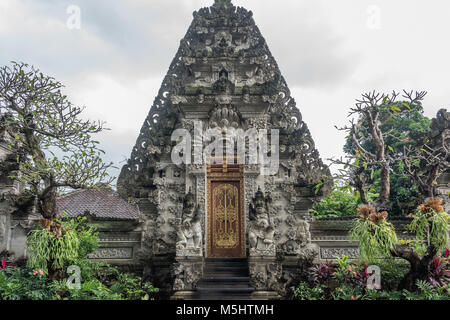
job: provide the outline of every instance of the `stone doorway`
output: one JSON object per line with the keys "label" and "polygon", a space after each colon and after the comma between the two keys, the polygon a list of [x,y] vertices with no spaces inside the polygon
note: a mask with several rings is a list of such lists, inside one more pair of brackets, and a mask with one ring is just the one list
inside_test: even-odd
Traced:
{"label": "stone doorway", "polygon": [[225,159],[224,164],[212,164],[207,166],[207,258],[242,258],[246,257],[245,235],[244,200],[243,166],[238,164],[227,164]]}

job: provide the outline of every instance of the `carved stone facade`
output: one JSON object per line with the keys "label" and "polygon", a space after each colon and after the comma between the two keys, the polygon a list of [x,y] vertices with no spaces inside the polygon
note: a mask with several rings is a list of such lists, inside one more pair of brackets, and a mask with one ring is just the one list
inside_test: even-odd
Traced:
{"label": "carved stone facade", "polygon": [[[270,51],[253,19],[251,11],[233,5],[230,0],[216,0],[211,7],[194,12],[194,19],[183,39],[138,137],[127,164],[123,167],[118,182],[118,190],[125,199],[138,205],[143,217],[143,241],[140,256],[144,264],[150,264],[154,261],[168,261],[166,271],[173,279],[173,290],[192,290],[201,274],[201,258],[207,258],[207,230],[206,163],[176,165],[171,162],[171,153],[176,143],[170,139],[176,129],[186,129],[195,137],[194,133],[202,134],[208,129],[215,128],[224,133],[239,129],[246,130],[279,130],[279,170],[274,176],[261,175],[262,169],[259,165],[245,163],[243,173],[245,247],[250,266],[252,282],[257,290],[274,291],[282,273],[281,256],[301,256],[316,248],[311,245],[308,210],[322,195],[328,192],[329,184],[326,179],[330,176],[328,168],[322,163],[307,126]],[[205,140],[194,138],[192,142],[193,148],[205,148]],[[314,191],[314,186],[325,181],[318,195]]]}
{"label": "carved stone facade", "polygon": [[11,178],[17,168],[15,149],[19,147],[16,142],[12,134],[7,128],[5,124],[7,115],[0,115],[0,253],[7,252],[9,259],[18,260],[22,259],[26,257],[25,245],[26,241],[26,237],[30,229],[33,216],[28,212],[21,211],[19,196],[23,188],[17,181]]}

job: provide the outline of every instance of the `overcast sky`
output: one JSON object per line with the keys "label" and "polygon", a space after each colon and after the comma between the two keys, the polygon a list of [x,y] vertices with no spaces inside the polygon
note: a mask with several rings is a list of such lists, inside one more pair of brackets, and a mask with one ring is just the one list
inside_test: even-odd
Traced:
{"label": "overcast sky", "polygon": [[[419,0],[327,0],[233,0],[234,4],[253,11],[255,20],[275,57],[323,158],[341,155],[345,137],[333,127],[345,124],[348,111],[361,93],[375,89],[389,92],[393,90],[425,90],[429,92],[424,104],[425,114],[432,118],[440,108],[450,109],[449,75],[450,71],[450,0],[423,1]],[[192,20],[192,11],[213,4],[212,0],[0,0],[0,65],[8,64],[11,60],[29,62],[64,83],[69,97],[73,102],[87,107],[85,115],[90,118],[105,120],[111,130],[98,137],[109,158],[120,167],[129,155],[154,98],[183,37]],[[74,19],[78,7],[80,11],[80,29]]]}

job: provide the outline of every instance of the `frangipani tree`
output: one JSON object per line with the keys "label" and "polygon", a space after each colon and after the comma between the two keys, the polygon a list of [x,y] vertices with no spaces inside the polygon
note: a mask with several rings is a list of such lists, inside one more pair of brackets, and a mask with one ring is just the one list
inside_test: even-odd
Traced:
{"label": "frangipani tree", "polygon": [[[398,93],[384,94],[373,91],[362,95],[356,102],[355,106],[350,109],[349,117],[351,117],[350,124],[338,129],[347,133],[348,142],[345,148],[347,154],[345,158],[337,159],[330,159],[332,163],[343,166],[335,178],[347,181],[359,194],[363,203],[370,206],[378,212],[386,210],[386,206],[391,190],[391,182],[392,164],[403,159],[403,155],[393,148],[388,141],[402,139],[405,137],[397,136],[384,125],[395,119],[401,117],[408,117],[411,107],[422,102],[427,92],[410,92],[404,91],[402,96]],[[376,172],[379,176],[379,187],[377,191],[378,195],[374,200],[368,196]]]}
{"label": "frangipani tree", "polygon": [[22,201],[28,209],[34,206],[38,212],[45,218],[51,220],[58,216],[56,201],[59,189],[64,188],[78,189],[85,188],[92,188],[101,183],[106,185],[113,180],[108,176],[107,171],[112,165],[104,163],[101,157],[103,152],[98,146],[98,142],[93,139],[91,135],[103,131],[103,123],[84,120],[81,116],[84,107],[75,106],[68,100],[67,96],[62,93],[63,85],[53,78],[45,75],[36,68],[27,64],[14,62],[9,66],[0,67],[0,116],[3,129],[8,131],[14,142],[9,146],[17,156],[16,161],[19,168],[12,173],[14,178],[23,183],[26,191],[22,198],[29,201]]}

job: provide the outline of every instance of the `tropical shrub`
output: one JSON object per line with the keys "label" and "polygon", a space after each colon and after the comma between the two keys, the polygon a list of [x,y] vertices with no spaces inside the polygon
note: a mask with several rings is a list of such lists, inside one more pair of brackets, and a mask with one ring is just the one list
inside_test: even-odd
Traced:
{"label": "tropical shrub", "polygon": [[447,256],[442,258],[436,255],[433,260],[430,264],[428,281],[433,287],[438,288],[442,287],[448,290],[448,285],[450,282],[450,264]]}
{"label": "tropical shrub", "polygon": [[[417,241],[398,241],[393,225],[386,220],[387,216],[387,212],[376,213],[375,210],[366,206],[358,208],[359,218],[355,220],[352,230],[350,232],[352,240],[359,240],[360,258],[370,262],[381,257],[396,257],[401,258],[409,262],[410,266],[410,270],[401,281],[399,285],[399,289],[405,289],[410,292],[417,291],[417,280],[422,280],[433,281],[433,277],[430,277],[430,266],[439,250],[444,249],[448,242],[449,220],[449,216],[444,211],[441,205],[441,200],[433,200],[419,206],[415,217],[408,229],[416,233]],[[435,268],[438,274],[447,274],[439,270]]]}
{"label": "tropical shrub", "polygon": [[[383,290],[383,292],[393,292],[397,290],[402,280],[409,271],[410,267],[408,262],[402,259],[396,259],[392,257],[387,258],[379,259],[373,262],[381,269],[381,287]],[[400,294],[401,297],[401,291]]]}
{"label": "tropical shrub", "polygon": [[320,263],[308,269],[309,280],[300,282],[294,291],[294,299],[303,300],[450,300],[450,295],[445,286],[432,286],[429,281],[424,281],[420,280],[416,281],[417,290],[413,292],[404,289],[400,290],[395,289],[408,270],[406,264],[401,260],[390,259],[377,261],[377,265],[381,270],[381,276],[382,284],[380,289],[370,289],[367,287],[368,279],[368,270],[366,264],[356,264],[351,262],[347,257],[344,256],[338,259],[334,265],[327,263]]}
{"label": "tropical shrub", "polygon": [[308,278],[311,283],[315,285],[328,284],[332,277],[332,272],[334,271],[334,267],[328,262],[321,262],[318,264],[313,266],[308,269]]}
{"label": "tropical shrub", "polygon": [[350,231],[350,239],[359,241],[360,258],[364,261],[370,261],[376,258],[389,256],[391,255],[391,251],[398,242],[394,226],[386,220],[388,212],[376,213],[375,210],[367,206],[364,206],[357,209],[359,215],[358,219],[354,220],[352,229]]}
{"label": "tropical shrub", "polygon": [[131,274],[120,274],[116,281],[112,284],[110,288],[112,292],[119,294],[126,300],[148,300],[152,299],[159,290],[152,285],[152,284],[148,282],[142,283],[142,279],[140,277],[129,275]]}
{"label": "tropical shrub", "polygon": [[[11,267],[2,262],[0,272],[0,299],[17,300],[48,300],[52,299],[65,300],[142,300],[153,299],[158,291],[150,282],[142,282],[141,277],[131,274],[122,272],[106,263],[89,260],[88,255],[99,247],[98,234],[94,228],[87,225],[85,218],[80,217],[76,219],[69,219],[41,220],[39,225],[29,234],[27,245],[29,256],[26,268]],[[68,285],[66,271],[67,267],[74,265],[80,268],[80,287],[78,288]]]}
{"label": "tropical shrub", "polygon": [[7,268],[0,270],[0,300],[50,300],[55,297],[55,293],[50,286],[51,282],[45,274],[43,270],[34,270],[26,268],[7,267]]}
{"label": "tropical shrub", "polygon": [[448,234],[450,230],[449,226],[450,218],[449,214],[447,214],[442,206],[442,200],[438,199],[436,200],[431,200],[419,206],[413,220],[408,228],[412,231],[416,233],[417,243],[424,243],[433,245],[437,250],[441,250],[445,249],[449,241],[449,237]]}
{"label": "tropical shrub", "polygon": [[436,288],[426,281],[421,280],[417,280],[416,285],[419,291],[414,292],[410,292],[404,289],[402,293],[404,299],[409,300],[450,300],[450,295],[444,287]]}
{"label": "tropical shrub", "polygon": [[[342,185],[342,183],[338,183],[334,188],[330,195],[324,198],[318,203],[314,205],[310,212],[315,218],[332,218],[349,217],[353,216],[359,205],[363,204],[362,203],[359,193],[356,191],[354,191],[352,187]],[[377,196],[369,191],[368,196],[371,199]]]}
{"label": "tropical shrub", "polygon": [[86,225],[86,218],[79,217],[75,219],[62,220],[58,219],[52,220],[42,219],[37,227],[28,234],[27,245],[27,249],[29,254],[28,267],[43,270],[52,277],[56,275],[60,276],[68,266],[74,264],[82,259],[85,259],[88,254],[96,250],[99,244],[98,235],[94,228]]}
{"label": "tropical shrub", "polygon": [[296,288],[294,292],[294,298],[298,300],[323,300],[325,299],[324,290],[324,286],[320,285],[311,287],[307,282],[300,282],[298,286]]}

